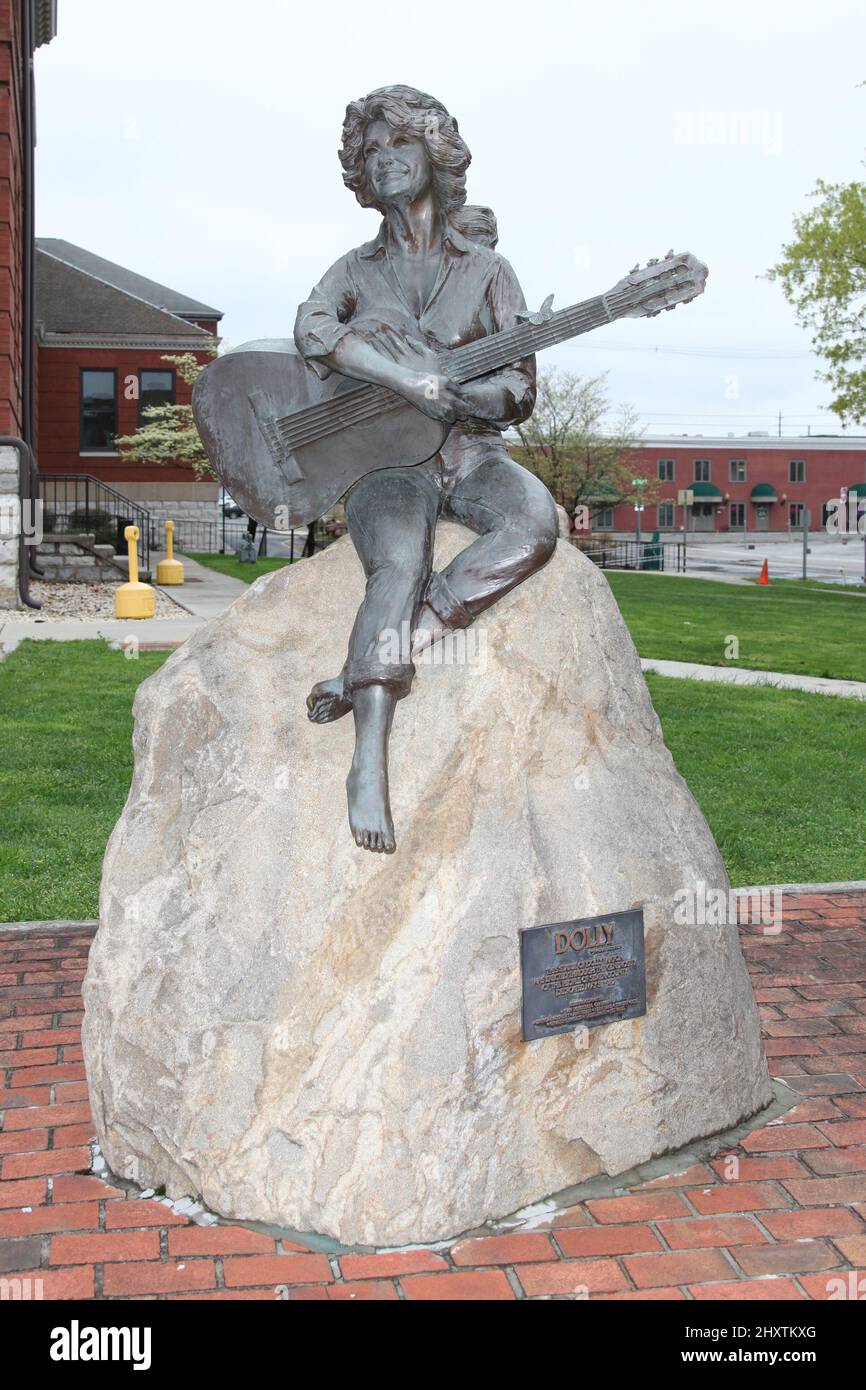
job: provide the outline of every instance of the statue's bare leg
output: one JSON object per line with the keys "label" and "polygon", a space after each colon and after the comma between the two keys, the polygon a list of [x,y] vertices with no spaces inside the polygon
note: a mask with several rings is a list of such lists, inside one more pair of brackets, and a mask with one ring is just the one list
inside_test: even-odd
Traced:
{"label": "statue's bare leg", "polygon": [[313,722],[321,723],[332,722],[346,715],[352,708],[352,701],[344,691],[343,673],[336,677],[322,681],[314,685],[307,699],[308,718]]}
{"label": "statue's bare leg", "polygon": [[388,743],[396,700],[395,694],[383,684],[374,684],[354,690],[353,696],[356,742],[352,765],[346,782],[350,826],[357,845],[375,852],[392,853],[396,847],[389,797],[388,772]]}

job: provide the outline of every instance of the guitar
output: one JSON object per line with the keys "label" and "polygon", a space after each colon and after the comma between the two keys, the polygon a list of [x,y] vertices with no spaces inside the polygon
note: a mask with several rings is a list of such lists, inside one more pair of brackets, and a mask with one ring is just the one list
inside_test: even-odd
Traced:
{"label": "guitar", "polygon": [[[192,403],[195,421],[216,475],[246,512],[262,524],[282,531],[306,525],[324,515],[364,474],[380,468],[421,464],[439,452],[451,425],[427,416],[392,391],[333,373],[323,382],[289,340],[260,340],[235,348],[206,367],[195,384]],[[438,354],[444,372],[459,383],[475,379],[524,357],[624,317],[652,317],[704,292],[708,269],[692,255],[669,252],[666,257],[635,268],[607,293],[554,313],[549,296],[538,312],[522,312],[519,325]]]}

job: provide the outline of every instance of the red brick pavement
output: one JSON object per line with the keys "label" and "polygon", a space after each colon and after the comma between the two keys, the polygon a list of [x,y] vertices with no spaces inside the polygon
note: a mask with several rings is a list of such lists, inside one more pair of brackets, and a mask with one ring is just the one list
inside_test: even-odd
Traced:
{"label": "red brick pavement", "polygon": [[779,1121],[752,1130],[738,1147],[614,1197],[592,1199],[505,1234],[458,1239],[446,1249],[328,1255],[238,1226],[196,1226],[154,1200],[132,1196],[88,1173],[92,1130],[79,1038],[82,1011],[80,988],[91,938],[86,934],[0,936],[0,1278],[26,1280],[47,1299],[318,1299],[497,1300],[588,1297],[603,1299],[824,1299],[866,1291],[866,893],[787,896],[782,931],[772,936],[759,927],[741,926],[742,943],[761,1011],[771,1072],[786,1079],[803,1099]]}

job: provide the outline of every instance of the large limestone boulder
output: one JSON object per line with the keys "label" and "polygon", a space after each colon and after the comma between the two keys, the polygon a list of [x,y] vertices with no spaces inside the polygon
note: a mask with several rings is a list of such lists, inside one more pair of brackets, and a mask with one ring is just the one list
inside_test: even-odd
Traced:
{"label": "large limestone boulder", "polygon": [[[85,1055],[99,1140],[115,1173],[176,1195],[194,1193],[227,1217],[270,1221],[355,1243],[392,1245],[445,1238],[596,1174],[613,1174],[751,1115],[771,1098],[755,1007],[734,926],[677,926],[672,909],[677,889],[728,888],[722,861],[707,825],[666,750],[631,641],[605,579],[575,548],[563,543],[547,566],[482,617],[448,664],[420,665],[413,693],[397,707],[390,758],[398,852],[384,857],[357,848],[347,827],[344,788],[353,742],[352,718],[324,727],[308,723],[303,702],[313,680],[339,671],[364,577],[348,538],[317,557],[259,580],[222,618],[200,631],[142,685],[136,698],[135,781],[105,857],[100,923],[85,984]],[[648,1013],[642,1018],[525,1043],[520,1039],[519,929],[642,905],[646,914]],[[437,567],[472,538],[458,526],[441,526]]]}

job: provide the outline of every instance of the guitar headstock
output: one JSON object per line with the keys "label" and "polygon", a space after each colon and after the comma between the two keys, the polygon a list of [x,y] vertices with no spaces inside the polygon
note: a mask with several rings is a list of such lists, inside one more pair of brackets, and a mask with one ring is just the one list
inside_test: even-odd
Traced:
{"label": "guitar headstock", "polygon": [[679,303],[687,303],[704,291],[709,272],[707,266],[689,253],[675,254],[671,249],[664,258],[650,260],[643,269],[638,264],[604,297],[616,303],[616,317],[653,317],[663,310],[671,310]]}

